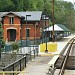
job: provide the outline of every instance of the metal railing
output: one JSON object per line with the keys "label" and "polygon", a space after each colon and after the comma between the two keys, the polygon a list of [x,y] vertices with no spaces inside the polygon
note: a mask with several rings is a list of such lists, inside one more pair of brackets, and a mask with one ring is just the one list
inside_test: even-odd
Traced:
{"label": "metal railing", "polygon": [[[17,72],[18,70],[18,72],[23,70],[26,66],[27,62],[33,59],[37,56],[38,56],[38,48],[35,49],[25,54],[21,54],[24,56],[22,57],[18,60],[5,67],[3,67],[2,71],[4,72],[0,72],[1,73],[3,73],[0,75],[4,74],[2,75],[17,75],[19,73],[14,74],[15,70]],[[8,73],[9,70],[10,73]],[[12,73],[11,74],[11,72],[12,72]]]}
{"label": "metal railing", "polygon": [[[9,72],[14,71],[22,71],[26,66],[26,56],[25,56],[20,59],[9,65],[3,68],[3,71],[11,71]],[[12,74],[10,75],[15,75],[13,74],[15,73]],[[11,74],[8,74],[5,75],[9,75]]]}

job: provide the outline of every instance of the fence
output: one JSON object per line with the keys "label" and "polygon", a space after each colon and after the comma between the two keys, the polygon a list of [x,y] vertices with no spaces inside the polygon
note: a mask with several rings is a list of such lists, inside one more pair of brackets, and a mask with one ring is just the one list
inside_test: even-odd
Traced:
{"label": "fence", "polygon": [[[40,39],[32,40],[27,40],[27,42],[26,44],[26,40],[21,40],[17,42],[19,46],[19,49],[23,47],[29,47],[41,44],[42,43],[50,42],[49,41],[49,37]],[[12,45],[10,44],[6,44],[5,47],[5,52],[8,52],[13,50]]]}
{"label": "fence", "polygon": [[[12,73],[10,72],[14,71],[22,71],[26,66],[27,62],[31,60],[37,56],[38,56],[38,48],[36,48],[36,49],[29,52],[25,54],[23,54],[24,56],[18,60],[11,64],[7,66],[2,69],[4,71],[0,74],[3,75],[1,74],[5,75],[17,75],[17,73],[15,74],[14,72]],[[10,73],[5,73],[5,71],[9,71]]]}
{"label": "fence", "polygon": [[8,52],[13,50],[11,43],[10,45],[7,45],[6,43],[5,48],[5,52]]}
{"label": "fence", "polygon": [[[40,44],[41,41],[39,40],[34,40],[36,41],[32,40],[27,40],[27,42],[26,44],[26,40],[21,40],[17,42],[16,42],[19,46],[19,50],[20,48],[29,47],[35,47],[36,44],[36,46]],[[6,44],[4,50],[5,52],[9,52],[13,50],[12,46],[12,42],[11,44]]]}

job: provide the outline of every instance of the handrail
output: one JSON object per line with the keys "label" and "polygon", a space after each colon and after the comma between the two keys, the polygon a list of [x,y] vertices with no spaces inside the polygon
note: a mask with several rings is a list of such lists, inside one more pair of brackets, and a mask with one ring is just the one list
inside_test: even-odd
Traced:
{"label": "handrail", "polygon": [[[29,54],[29,52],[25,54],[22,54],[24,56],[17,60],[16,61],[6,66],[7,66],[2,68],[3,71],[7,71],[8,67],[12,67],[12,71],[14,71],[15,68],[15,66],[14,66],[15,64],[18,63],[18,66],[21,66],[19,68],[20,71],[22,71],[22,66],[24,64],[24,69],[26,67],[26,64],[28,59],[31,59],[33,57],[31,56],[31,52],[33,52],[34,55],[34,59],[36,55],[38,56],[38,51],[37,48],[31,51],[30,51],[30,54]],[[30,55],[30,57],[28,58],[27,55]],[[24,61],[22,62],[22,60]],[[37,50],[37,51],[36,50]],[[37,53],[37,54],[36,54]],[[23,62],[24,62],[24,63]],[[23,64],[22,63],[23,63]]]}
{"label": "handrail", "polygon": [[5,67],[4,68],[4,69],[12,65],[13,65],[21,60],[25,58],[26,60],[26,56],[23,57],[16,61],[10,64]]}

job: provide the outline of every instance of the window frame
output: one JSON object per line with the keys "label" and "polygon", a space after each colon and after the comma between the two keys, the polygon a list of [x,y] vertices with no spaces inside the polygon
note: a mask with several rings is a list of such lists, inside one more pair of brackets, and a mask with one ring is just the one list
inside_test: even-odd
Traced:
{"label": "window frame", "polygon": [[26,37],[30,37],[30,29],[27,28],[26,31]]}
{"label": "window frame", "polygon": [[10,17],[9,18],[9,24],[12,24],[10,25],[14,24],[14,17],[12,16]]}

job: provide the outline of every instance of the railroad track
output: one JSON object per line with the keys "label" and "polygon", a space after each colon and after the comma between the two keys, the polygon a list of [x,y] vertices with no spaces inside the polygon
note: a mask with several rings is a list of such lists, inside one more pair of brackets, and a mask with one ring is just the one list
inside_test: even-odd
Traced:
{"label": "railroad track", "polygon": [[[59,75],[64,75],[64,73],[66,69],[69,70],[75,70],[75,55],[71,55],[73,54],[71,53],[75,54],[73,53],[74,51],[73,47],[75,46],[75,42],[74,44],[75,40],[75,37],[71,39],[67,44],[62,52],[61,52],[59,57],[55,64],[55,66],[58,70],[59,68],[60,70],[58,74]],[[68,73],[68,75],[69,75],[69,74]],[[71,74],[70,73],[70,75],[71,75]]]}

